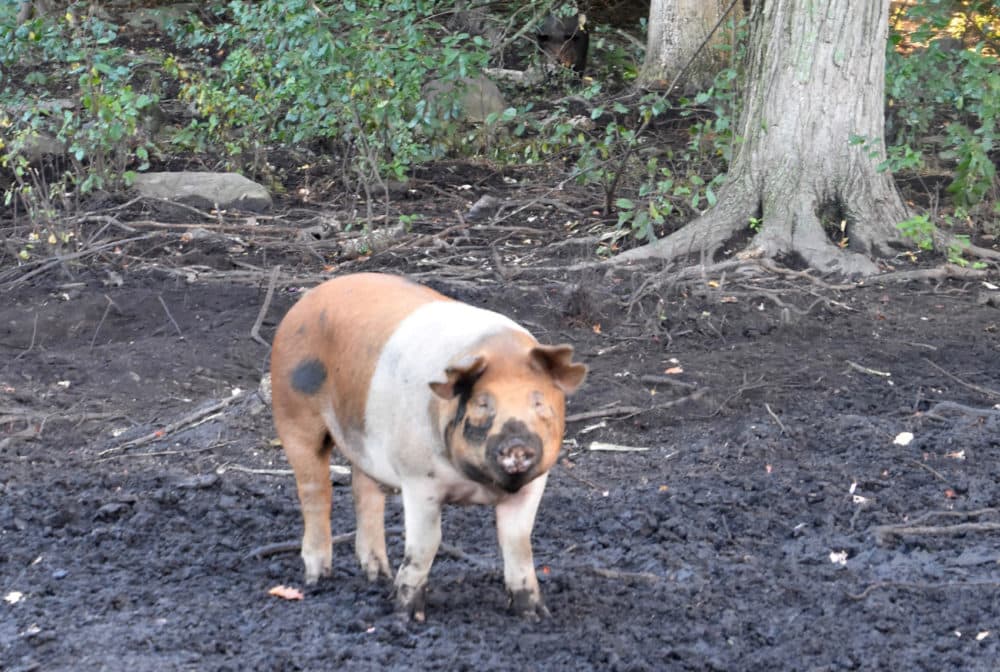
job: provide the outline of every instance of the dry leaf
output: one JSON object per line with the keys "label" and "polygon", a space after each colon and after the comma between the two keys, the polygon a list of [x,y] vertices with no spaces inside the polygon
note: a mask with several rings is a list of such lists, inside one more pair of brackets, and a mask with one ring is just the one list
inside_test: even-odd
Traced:
{"label": "dry leaf", "polygon": [[668,375],[677,375],[683,373],[683,368],[679,366],[670,367],[665,369],[664,373]]}
{"label": "dry leaf", "polygon": [[599,323],[592,325],[592,329],[593,333],[597,334],[601,334],[601,327],[600,323]]}
{"label": "dry leaf", "polygon": [[303,593],[297,589],[292,587],[281,585],[279,585],[272,588],[268,591],[268,594],[274,596],[287,600],[302,600],[304,597]]}

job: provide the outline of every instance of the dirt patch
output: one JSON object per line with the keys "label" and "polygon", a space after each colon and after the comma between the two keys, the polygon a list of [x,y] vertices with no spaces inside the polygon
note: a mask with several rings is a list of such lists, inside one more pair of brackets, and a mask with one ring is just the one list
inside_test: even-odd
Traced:
{"label": "dirt patch", "polygon": [[[253,265],[286,264],[259,332],[267,340],[301,287],[323,275],[320,262],[269,248],[203,244],[188,258],[142,240],[143,265],[105,259],[83,267],[53,268],[7,290],[0,306],[0,570],[4,603],[0,604],[0,667],[6,670],[321,669],[543,669],[678,670],[834,669],[991,670],[1000,654],[1000,513],[1000,338],[1000,311],[980,298],[993,290],[956,282],[837,290],[772,277],[714,287],[648,283],[653,271],[568,271],[591,243],[565,244],[554,215],[551,227],[470,227],[447,238],[445,249],[397,249],[337,268],[405,271],[461,299],[511,314],[549,342],[571,341],[592,370],[586,387],[570,401],[570,414],[600,411],[569,425],[566,446],[541,506],[533,543],[551,619],[533,625],[508,615],[491,510],[479,507],[445,509],[444,548],[432,569],[427,624],[404,623],[393,613],[389,585],[368,585],[348,543],[335,546],[334,576],[296,603],[267,596],[275,584],[301,585],[302,566],[296,552],[250,554],[265,544],[297,540],[301,528],[293,482],[274,436],[269,410],[256,394],[268,351],[250,337],[270,276],[235,272]],[[348,485],[335,487],[334,532],[349,532],[354,525]],[[596,440],[645,450],[601,453],[587,449]],[[401,528],[401,504],[390,497],[387,527]],[[400,536],[392,534],[389,558],[398,566],[402,553]],[[902,431],[915,436],[907,446],[893,442]]]}

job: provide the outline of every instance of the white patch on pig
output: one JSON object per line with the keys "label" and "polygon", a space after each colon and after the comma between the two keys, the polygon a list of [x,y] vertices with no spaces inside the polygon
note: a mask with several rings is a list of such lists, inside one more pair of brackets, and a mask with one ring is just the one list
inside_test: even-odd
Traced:
{"label": "white patch on pig", "polygon": [[[451,301],[435,301],[419,307],[402,321],[386,343],[378,360],[370,385],[366,404],[364,448],[360,465],[371,476],[388,486],[401,487],[401,481],[409,476],[424,477],[432,469],[446,493],[469,481],[445,460],[443,438],[429,415],[430,404],[439,401],[428,386],[430,382],[444,380],[444,371],[454,358],[469,351],[486,338],[505,331],[529,332],[514,321],[498,313]],[[483,501],[478,493],[469,493],[474,501]]]}

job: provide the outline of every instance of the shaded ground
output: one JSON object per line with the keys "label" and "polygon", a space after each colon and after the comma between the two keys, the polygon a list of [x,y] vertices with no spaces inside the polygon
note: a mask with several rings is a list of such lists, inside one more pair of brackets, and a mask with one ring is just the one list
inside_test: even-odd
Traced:
{"label": "shaded ground", "polygon": [[[551,619],[533,625],[508,616],[491,510],[480,507],[446,509],[443,550],[432,571],[427,624],[403,623],[392,612],[388,585],[368,586],[347,543],[335,547],[334,577],[296,603],[266,594],[276,584],[302,585],[297,553],[250,554],[265,544],[297,540],[301,530],[293,482],[274,436],[268,410],[256,394],[267,351],[250,337],[275,262],[284,264],[259,334],[268,341],[299,288],[319,281],[325,264],[288,230],[266,239],[231,231],[184,243],[177,228],[85,260],[85,266],[53,266],[21,282],[8,274],[0,307],[0,584],[0,670],[586,669],[619,670],[991,670],[1000,658],[1000,366],[1000,315],[993,292],[981,283],[917,283],[841,290],[772,275],[732,276],[721,287],[649,281],[654,271],[568,270],[593,251],[593,240],[563,245],[565,216],[527,211],[516,226],[465,226],[434,238],[454,221],[428,223],[404,244],[364,261],[345,261],[334,272],[378,269],[409,273],[461,299],[512,314],[547,342],[571,341],[592,369],[587,385],[570,403],[571,415],[603,409],[603,416],[572,422],[540,512],[533,543]],[[353,529],[349,485],[335,489],[334,533]],[[589,451],[594,440],[649,449],[643,452]],[[399,499],[390,498],[388,527],[401,526]],[[885,527],[919,522],[924,528],[898,534]],[[401,539],[390,538],[390,559],[401,561]],[[904,430],[916,436],[908,446],[893,444]],[[641,409],[623,417],[609,403]]]}

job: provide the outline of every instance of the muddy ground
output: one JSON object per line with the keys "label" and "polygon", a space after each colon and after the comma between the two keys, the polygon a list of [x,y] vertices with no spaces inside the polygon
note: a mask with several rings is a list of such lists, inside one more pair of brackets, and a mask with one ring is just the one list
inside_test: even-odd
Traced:
{"label": "muddy ground", "polygon": [[[766,272],[679,282],[677,273],[656,268],[607,270],[573,266],[593,259],[594,241],[565,226],[567,215],[540,205],[501,225],[428,218],[398,245],[366,259],[338,259],[330,249],[295,241],[295,225],[255,235],[252,221],[190,235],[191,228],[148,228],[145,239],[108,229],[92,246],[123,241],[71,261],[4,269],[0,311],[0,651],[0,670],[237,670],[534,669],[557,670],[992,670],[1000,659],[1000,319],[995,290],[975,279],[836,287]],[[368,585],[348,543],[335,546],[334,576],[297,602],[269,596],[275,585],[302,586],[297,552],[261,548],[298,539],[301,525],[292,480],[258,389],[268,350],[250,336],[262,306],[268,308],[257,332],[266,342],[300,290],[332,274],[364,269],[406,273],[468,302],[511,313],[547,342],[571,342],[592,369],[585,388],[569,401],[574,420],[539,513],[533,544],[551,619],[529,624],[508,614],[491,510],[479,507],[445,509],[443,548],[432,571],[426,624],[404,623],[393,612],[389,585]],[[333,513],[335,534],[354,528],[349,485],[337,485]],[[388,527],[401,526],[399,498],[389,498]],[[643,450],[591,451],[594,440]],[[390,537],[390,559],[402,560],[399,534]],[[270,302],[270,268],[281,263]],[[150,212],[118,213],[148,223]],[[902,431],[915,436],[907,446],[894,442]]]}

